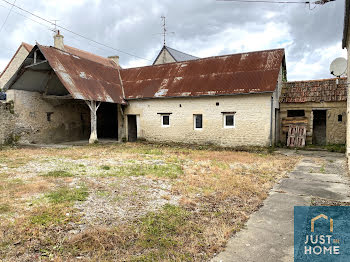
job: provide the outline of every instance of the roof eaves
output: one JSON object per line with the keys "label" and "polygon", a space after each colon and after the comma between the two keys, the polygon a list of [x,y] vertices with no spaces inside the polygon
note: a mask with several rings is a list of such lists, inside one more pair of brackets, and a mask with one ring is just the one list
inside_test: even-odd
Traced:
{"label": "roof eaves", "polygon": [[161,99],[180,98],[191,98],[210,97],[216,97],[227,96],[246,95],[263,94],[274,93],[274,91],[262,91],[260,92],[251,92],[241,93],[223,94],[216,94],[210,95],[212,94],[203,95],[185,96],[172,96],[154,97],[149,97],[131,98],[127,98],[125,99],[126,101],[131,100],[142,100],[157,99]]}

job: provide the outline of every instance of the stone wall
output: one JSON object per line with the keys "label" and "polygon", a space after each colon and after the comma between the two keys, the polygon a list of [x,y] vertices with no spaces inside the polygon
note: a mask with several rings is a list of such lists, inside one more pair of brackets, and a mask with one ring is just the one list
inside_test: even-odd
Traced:
{"label": "stone wall", "polygon": [[3,87],[15,73],[29,53],[26,48],[22,45],[14,57],[9,66],[0,78],[0,89],[4,88]]}
{"label": "stone wall", "polygon": [[[312,144],[313,130],[313,110],[322,109],[327,109],[326,132],[326,144],[346,144],[346,139],[347,113],[346,102],[333,102],[313,103],[310,102],[306,103],[280,103],[280,120],[287,117],[287,110],[305,110],[305,116],[308,120],[307,129],[307,135],[306,144]],[[282,144],[286,144],[286,132],[285,134],[281,128],[280,135]],[[338,115],[342,115],[342,122],[338,121]]]}
{"label": "stone wall", "polygon": [[16,139],[13,136],[14,125],[15,123],[15,118],[12,109],[12,104],[10,103],[6,103],[0,102],[0,145],[6,143],[11,142],[12,139]]}
{"label": "stone wall", "polygon": [[14,115],[16,119],[14,127],[14,132],[19,138],[19,142],[24,143],[52,143],[88,139],[90,134],[90,111],[84,101],[74,100],[44,99],[40,93],[17,90],[7,90],[7,101],[14,101]]}
{"label": "stone wall", "polygon": [[[138,123],[138,138],[143,138],[147,140],[161,142],[175,142],[205,144],[212,144],[230,147],[251,145],[268,146],[270,142],[271,93],[258,94],[212,97],[182,98],[166,98],[143,100],[135,100],[129,101],[130,105],[125,110],[125,115],[132,114],[137,115]],[[224,128],[224,116],[222,112],[236,112],[235,117],[235,128]],[[203,130],[194,130],[194,114],[203,114]],[[158,113],[170,113],[170,127],[162,127],[161,120],[161,115]],[[126,116],[124,124],[126,131],[126,137],[128,137],[127,117]]]}

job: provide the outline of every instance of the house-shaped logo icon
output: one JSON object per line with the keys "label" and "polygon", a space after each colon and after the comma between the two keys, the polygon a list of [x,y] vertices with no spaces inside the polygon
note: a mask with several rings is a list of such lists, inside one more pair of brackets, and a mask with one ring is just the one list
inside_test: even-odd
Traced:
{"label": "house-shaped logo icon", "polygon": [[[314,232],[315,226],[315,221],[316,221],[321,218],[323,218],[327,220],[328,220],[328,217],[326,215],[322,214],[321,214],[317,216],[312,219],[311,220],[311,232]],[[329,218],[330,224],[330,232],[333,232],[333,219],[331,218]]]}

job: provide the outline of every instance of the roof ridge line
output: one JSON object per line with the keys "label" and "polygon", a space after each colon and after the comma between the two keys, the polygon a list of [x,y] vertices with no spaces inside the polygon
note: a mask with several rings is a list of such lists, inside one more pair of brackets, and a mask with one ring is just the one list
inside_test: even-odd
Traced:
{"label": "roof ridge line", "polygon": [[[74,54],[70,52],[66,51],[68,50],[63,50],[50,45],[51,46],[47,46],[38,44],[38,45],[50,48],[53,48],[62,52],[64,52],[73,56],[76,56],[82,59],[83,59],[93,62],[97,63],[104,66],[113,68],[114,69],[118,69],[114,67],[111,65],[112,66],[108,66],[104,64],[94,61],[85,57],[79,56],[81,55]],[[80,49],[75,48],[75,49],[80,50]],[[105,57],[99,56],[102,58],[103,58]],[[93,54],[93,55],[95,54],[91,53],[89,54]],[[108,59],[108,58],[104,58],[106,59]],[[81,51],[83,51],[82,49]],[[86,52],[85,50],[84,52]],[[87,53],[89,53],[88,51]],[[98,56],[97,54],[96,56]],[[112,62],[111,60],[110,62]]]}
{"label": "roof ridge line", "polygon": [[331,78],[317,79],[305,80],[301,80],[289,81],[285,82],[286,84],[290,83],[303,82],[316,82],[327,81],[339,79],[341,80],[345,80],[348,78],[346,77],[339,77],[341,78],[334,77],[336,78]]}
{"label": "roof ridge line", "polygon": [[182,61],[166,63],[164,64],[151,65],[145,66],[132,67],[128,68],[124,68],[121,70],[135,69],[139,68],[143,68],[155,66],[165,66],[170,64],[181,63],[186,63],[199,61],[209,59],[219,58],[221,57],[238,55],[255,53],[271,51],[283,50],[284,51],[286,49],[282,48],[276,48],[274,49],[269,49],[257,51],[252,51],[240,53],[228,54],[224,55],[212,56],[201,58],[200,58],[193,60]]}

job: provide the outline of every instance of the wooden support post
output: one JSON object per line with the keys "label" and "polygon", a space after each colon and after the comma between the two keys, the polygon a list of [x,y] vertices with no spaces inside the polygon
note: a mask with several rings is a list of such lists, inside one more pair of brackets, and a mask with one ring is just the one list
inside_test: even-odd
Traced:
{"label": "wooden support post", "polygon": [[85,101],[87,105],[88,105],[90,109],[91,123],[91,132],[89,142],[91,144],[98,142],[97,129],[97,115],[96,113],[101,103],[100,101],[98,104],[99,105],[96,105],[96,101]]}

